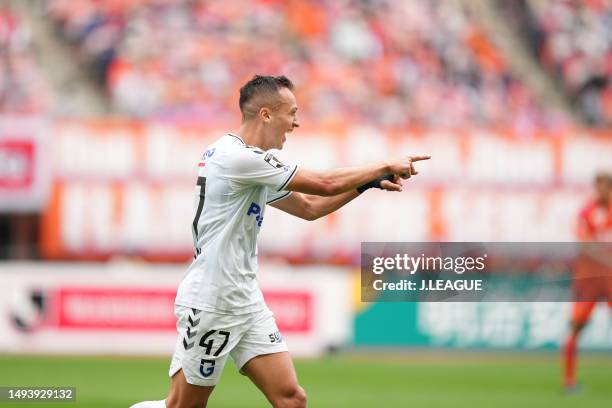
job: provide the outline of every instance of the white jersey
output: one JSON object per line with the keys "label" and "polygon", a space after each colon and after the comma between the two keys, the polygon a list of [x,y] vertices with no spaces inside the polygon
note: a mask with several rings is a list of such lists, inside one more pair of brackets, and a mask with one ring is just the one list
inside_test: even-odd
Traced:
{"label": "white jersey", "polygon": [[196,249],[194,259],[178,289],[175,304],[219,313],[240,314],[256,312],[265,308],[262,294],[256,279],[257,263],[257,236],[263,222],[266,204],[283,199],[292,193],[284,190],[297,171],[297,165],[283,165],[270,153],[246,144],[236,135],[226,134],[208,148],[202,156],[199,166],[196,194],[195,214],[192,224],[192,232]]}

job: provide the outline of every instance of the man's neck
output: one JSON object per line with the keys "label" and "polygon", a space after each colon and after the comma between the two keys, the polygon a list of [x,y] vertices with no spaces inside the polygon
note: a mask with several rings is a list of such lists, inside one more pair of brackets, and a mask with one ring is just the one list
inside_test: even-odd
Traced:
{"label": "man's neck", "polygon": [[248,145],[258,147],[265,150],[263,133],[257,124],[250,122],[243,122],[240,127],[236,134],[238,136]]}

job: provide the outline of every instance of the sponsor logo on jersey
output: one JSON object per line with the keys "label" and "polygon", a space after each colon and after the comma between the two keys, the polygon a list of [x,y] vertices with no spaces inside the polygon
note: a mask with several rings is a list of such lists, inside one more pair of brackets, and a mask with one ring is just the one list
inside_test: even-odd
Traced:
{"label": "sponsor logo on jersey", "polygon": [[207,164],[205,164],[205,159],[208,158],[212,157],[216,150],[216,148],[212,148],[205,151],[200,160],[198,163],[198,167],[203,167]]}
{"label": "sponsor logo on jersey", "polygon": [[247,212],[247,216],[252,216],[254,215],[258,226],[261,227],[263,220],[263,216],[261,216],[261,207],[257,204],[253,202],[252,202]]}
{"label": "sponsor logo on jersey", "polygon": [[273,167],[276,168],[282,168],[286,166],[281,162],[271,153],[267,153],[264,158],[265,161]]}
{"label": "sponsor logo on jersey", "polygon": [[279,330],[276,332],[268,335],[269,338],[271,343],[281,343],[283,340],[282,336]]}
{"label": "sponsor logo on jersey", "polygon": [[216,148],[213,148],[206,150],[202,156],[202,160],[206,160],[204,159],[208,158],[212,157],[216,150]]}

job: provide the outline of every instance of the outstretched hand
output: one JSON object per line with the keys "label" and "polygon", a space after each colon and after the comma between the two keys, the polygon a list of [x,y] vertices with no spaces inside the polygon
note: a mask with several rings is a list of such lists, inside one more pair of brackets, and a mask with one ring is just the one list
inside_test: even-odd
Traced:
{"label": "outstretched hand", "polygon": [[414,162],[426,160],[430,160],[431,156],[407,156],[390,164],[390,169],[391,173],[398,175],[403,179],[407,179],[414,175],[418,174],[414,166]]}
{"label": "outstretched hand", "polygon": [[359,194],[371,188],[376,188],[385,190],[398,192],[402,191],[402,179],[407,179],[414,175],[418,174],[414,167],[413,163],[416,161],[426,160],[430,159],[430,156],[409,156],[394,162],[387,163],[387,165],[389,172],[373,180],[358,187],[357,190]]}
{"label": "outstretched hand", "polygon": [[380,184],[381,188],[388,191],[402,191],[402,179],[408,179],[412,176],[418,174],[414,166],[414,162],[426,160],[430,160],[431,156],[408,156],[393,162],[389,165],[390,171],[394,176],[391,180],[383,180]]}
{"label": "outstretched hand", "polygon": [[394,175],[392,180],[383,180],[380,184],[381,188],[387,191],[402,191],[402,180],[398,175]]}

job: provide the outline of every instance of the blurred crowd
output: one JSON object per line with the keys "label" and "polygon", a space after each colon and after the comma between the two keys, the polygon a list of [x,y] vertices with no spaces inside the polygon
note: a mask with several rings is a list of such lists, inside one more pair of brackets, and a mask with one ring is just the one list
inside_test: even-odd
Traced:
{"label": "blurred crowd", "polygon": [[612,54],[612,0],[522,0],[517,3],[525,8],[524,19],[528,26],[526,32],[530,34],[528,42],[533,48],[543,66],[558,78],[590,125],[607,126],[612,125]]}
{"label": "blurred crowd", "polygon": [[0,5],[0,112],[14,114],[28,114],[42,112],[46,107],[48,94],[45,80],[32,51],[29,26],[21,21],[16,15],[6,8]]}
{"label": "blurred crowd", "polygon": [[[524,82],[514,77],[504,56],[461,2],[436,0],[235,0],[224,2],[197,0],[48,0],[45,5],[61,36],[75,51],[110,97],[116,110],[128,116],[200,122],[237,120],[237,87],[256,73],[285,74],[295,81],[302,120],[313,123],[366,123],[383,127],[418,125],[457,127],[488,125],[525,129],[547,127],[566,123],[567,119],[537,98]],[[556,76],[590,126],[612,126],[612,2],[608,0],[519,0],[510,7],[522,9],[517,27],[523,27],[542,66]],[[0,111],[28,113],[43,111],[48,103],[47,87],[32,52],[29,27],[6,8],[0,8]]]}
{"label": "blurred crowd", "polygon": [[174,120],[197,121],[236,119],[238,87],[255,73],[288,75],[296,84],[301,119],[318,123],[361,122],[386,127],[401,127],[409,125],[431,125],[457,127],[482,124],[525,128],[544,127],[564,121],[559,114],[539,103],[525,84],[513,76],[504,57],[460,2],[419,0],[405,1],[381,0],[248,0],[216,1],[184,0],[48,0],[48,13],[55,21],[63,38],[75,46],[81,56],[92,66],[97,78],[108,92],[117,110],[131,116],[165,118]]}

